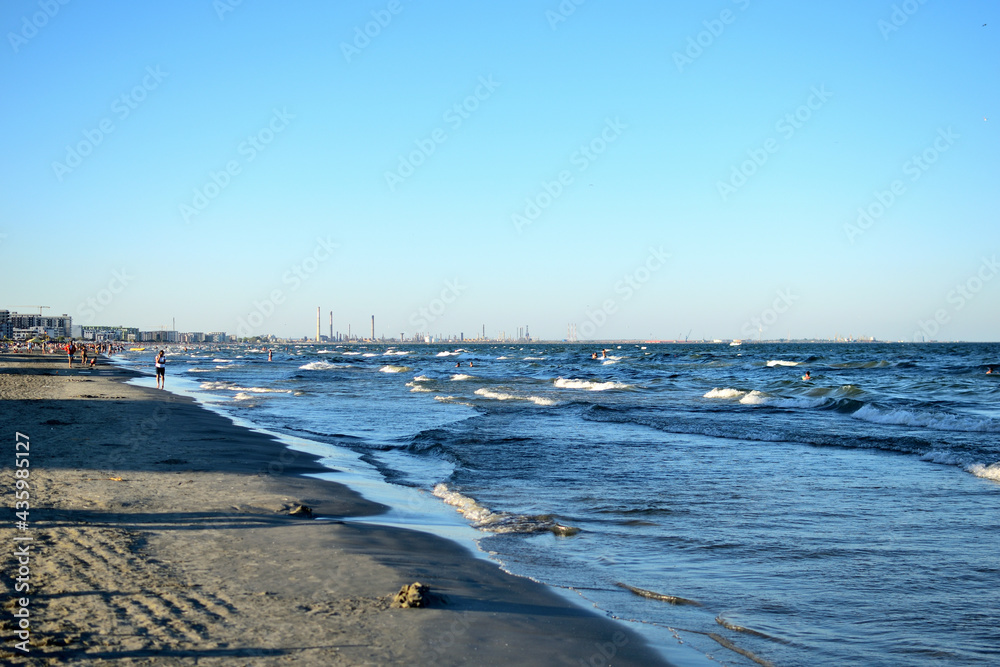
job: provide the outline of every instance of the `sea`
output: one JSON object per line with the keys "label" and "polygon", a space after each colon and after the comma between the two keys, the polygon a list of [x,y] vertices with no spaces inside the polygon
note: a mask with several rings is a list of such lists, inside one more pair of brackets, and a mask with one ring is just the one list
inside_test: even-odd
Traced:
{"label": "sea", "polygon": [[[739,346],[703,343],[677,344],[507,343],[274,345],[270,363],[266,348],[232,344],[169,348],[166,388],[191,394],[205,405],[323,456],[331,469],[346,469],[364,494],[393,506],[392,520],[453,538],[512,573],[542,582],[585,607],[629,625],[677,665],[996,665],[1000,656],[1000,344],[926,343],[745,343]],[[153,348],[123,355],[124,363],[152,373]]]}

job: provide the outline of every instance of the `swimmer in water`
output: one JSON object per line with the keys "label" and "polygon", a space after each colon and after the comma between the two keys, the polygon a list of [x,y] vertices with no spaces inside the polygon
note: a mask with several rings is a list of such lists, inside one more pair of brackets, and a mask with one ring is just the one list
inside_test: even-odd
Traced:
{"label": "swimmer in water", "polygon": [[801,377],[803,381],[809,381],[812,379],[809,371],[806,371],[805,375]]}

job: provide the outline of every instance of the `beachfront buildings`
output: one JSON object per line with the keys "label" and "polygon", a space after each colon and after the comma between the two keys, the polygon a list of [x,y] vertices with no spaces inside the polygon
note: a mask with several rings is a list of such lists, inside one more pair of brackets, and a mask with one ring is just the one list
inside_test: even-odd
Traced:
{"label": "beachfront buildings", "polygon": [[60,338],[70,336],[72,328],[72,318],[66,314],[59,316],[49,316],[18,313],[6,310],[0,310],[0,338],[20,340],[27,340],[35,337],[46,336],[50,338]]}
{"label": "beachfront buildings", "polygon": [[138,339],[139,332],[138,328],[113,325],[84,325],[82,329],[80,337],[86,340],[101,341],[118,341],[133,342]]}
{"label": "beachfront buildings", "polygon": [[170,343],[178,342],[179,339],[177,331],[169,330],[158,330],[154,331],[140,331],[137,340],[140,342],[147,342]]}

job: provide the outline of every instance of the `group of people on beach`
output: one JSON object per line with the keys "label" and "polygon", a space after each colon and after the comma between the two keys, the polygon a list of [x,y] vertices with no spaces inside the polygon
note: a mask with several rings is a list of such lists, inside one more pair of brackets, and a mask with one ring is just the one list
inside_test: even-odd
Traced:
{"label": "group of people on beach", "polygon": [[88,350],[88,357],[92,352],[95,356],[102,354],[108,357],[125,349],[123,345],[116,343],[103,341],[94,343],[75,342],[71,338],[68,342],[50,340],[46,341],[37,341],[33,340],[0,342],[0,351],[16,353],[35,353],[52,354],[60,351],[67,352],[68,344],[73,344],[75,351]]}
{"label": "group of people on beach", "polygon": [[84,367],[95,367],[97,362],[98,357],[102,354],[109,357],[115,353],[123,350],[123,346],[107,342],[101,342],[89,344],[81,342],[78,346],[71,338],[63,347],[68,359],[68,366],[72,367],[75,355],[79,351],[81,358],[81,362]]}

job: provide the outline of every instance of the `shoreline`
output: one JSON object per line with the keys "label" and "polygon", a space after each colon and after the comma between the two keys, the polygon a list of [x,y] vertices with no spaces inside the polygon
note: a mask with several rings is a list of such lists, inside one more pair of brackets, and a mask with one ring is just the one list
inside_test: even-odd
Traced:
{"label": "shoreline", "polygon": [[[333,472],[315,455],[290,448],[274,436],[244,427],[188,397],[124,382],[143,374],[105,361],[95,369],[68,368],[60,355],[0,354],[0,397],[9,440],[15,431],[31,437],[31,520],[27,532],[3,524],[0,539],[9,546],[16,533],[33,536],[30,641],[28,658],[5,640],[2,653],[13,662],[155,662],[225,664],[234,657],[255,657],[254,663],[356,664],[361,663],[666,664],[638,633],[618,622],[573,604],[545,585],[507,573],[455,541],[426,532],[364,522],[388,509],[339,483],[304,475]],[[427,585],[436,599],[423,609],[390,609],[389,598],[403,586],[418,581]],[[14,454],[9,445],[0,488],[13,506]],[[12,637],[12,579],[3,582],[4,637]],[[288,515],[297,504],[309,506],[318,520]]]}

